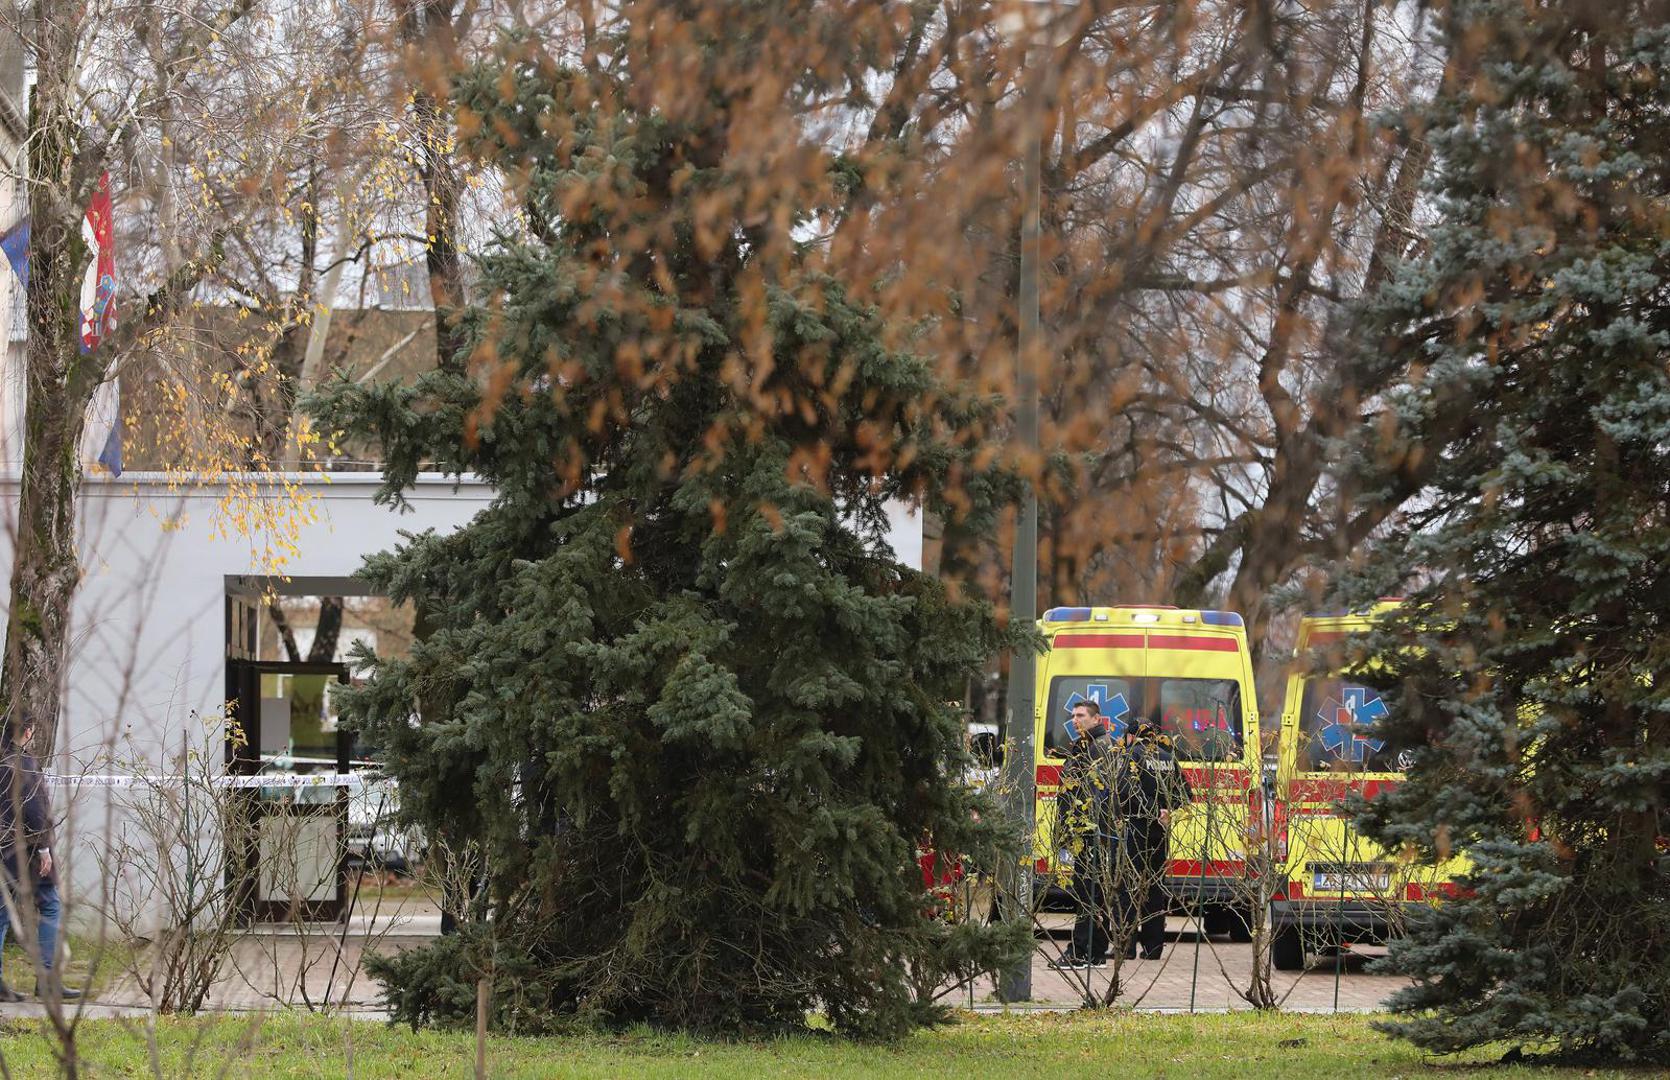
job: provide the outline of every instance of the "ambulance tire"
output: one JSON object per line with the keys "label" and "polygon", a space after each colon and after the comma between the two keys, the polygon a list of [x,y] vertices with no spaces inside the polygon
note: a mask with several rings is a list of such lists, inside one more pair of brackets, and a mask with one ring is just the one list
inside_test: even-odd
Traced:
{"label": "ambulance tire", "polygon": [[1286,926],[1276,930],[1272,939],[1271,952],[1273,966],[1279,971],[1303,971],[1305,967],[1305,953],[1303,941],[1297,926]]}
{"label": "ambulance tire", "polygon": [[1250,913],[1232,906],[1207,908],[1203,920],[1205,932],[1210,936],[1226,936],[1233,944],[1249,944],[1252,940],[1251,925],[1252,921]]}

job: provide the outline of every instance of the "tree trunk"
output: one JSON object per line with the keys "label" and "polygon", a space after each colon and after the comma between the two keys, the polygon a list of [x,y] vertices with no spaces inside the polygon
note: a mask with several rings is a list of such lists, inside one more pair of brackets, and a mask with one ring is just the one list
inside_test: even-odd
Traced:
{"label": "tree trunk", "polygon": [[29,348],[24,456],[3,673],[0,677],[0,693],[13,723],[26,716],[37,724],[41,760],[50,761],[55,746],[63,667],[72,599],[80,577],[75,541],[74,502],[80,479],[80,447],[86,401],[39,363],[33,338]]}
{"label": "tree trunk", "polygon": [[[339,642],[344,610],[344,597],[321,597],[315,631],[305,660],[309,663],[328,663],[334,659]],[[275,598],[268,602],[267,611],[277,630],[289,663],[299,663],[304,660],[294,633],[282,604]]]}
{"label": "tree trunk", "polygon": [[308,330],[307,341],[300,367],[288,381],[283,396],[286,413],[286,423],[278,456],[285,471],[293,471],[301,466],[302,448],[300,440],[305,419],[296,404],[317,385],[324,358],[337,293],[352,243],[348,212],[343,207],[340,212],[337,249],[333,263],[325,273],[316,296],[298,297],[298,301],[316,309]]}
{"label": "tree trunk", "polygon": [[314,636],[307,659],[311,663],[328,663],[334,659],[338,648],[344,613],[344,597],[321,597],[318,617]]}
{"label": "tree trunk", "polygon": [[293,629],[290,625],[286,614],[280,601],[276,597],[269,600],[267,604],[267,611],[277,630],[288,661],[292,663],[300,663],[301,657]]}
{"label": "tree trunk", "polygon": [[[307,358],[320,317],[328,323],[329,306],[322,315],[316,312],[304,327],[302,313],[312,311],[315,301],[320,221],[319,207],[323,194],[318,162],[311,162],[298,217],[299,264],[295,292],[287,301],[274,301],[272,306],[284,310],[285,326],[274,345],[272,357],[276,376],[269,403],[261,400],[258,381],[250,382],[254,398],[255,448],[261,460],[248,463],[253,470],[275,465],[286,471],[295,469],[300,458],[296,440],[296,406]],[[334,292],[327,294],[326,305],[334,300]],[[334,290],[338,278],[331,278],[329,288]]]}
{"label": "tree trunk", "polygon": [[475,1075],[478,1080],[485,1080],[488,1074],[487,1069],[486,1044],[491,988],[489,976],[484,975],[478,978],[476,988],[475,1058]]}
{"label": "tree trunk", "polygon": [[26,394],[23,459],[4,663],[0,673],[0,694],[13,724],[26,717],[37,725],[41,760],[50,761],[56,744],[63,670],[73,597],[80,575],[75,540],[75,500],[81,477],[80,445],[88,402],[104,376],[102,356],[79,352],[81,270],[89,254],[80,226],[92,185],[76,161],[76,127],[68,87],[44,72],[35,90],[28,158],[31,241],[27,295],[28,335],[24,379]]}
{"label": "tree trunk", "polygon": [[454,24],[454,0],[404,0],[399,6],[401,39],[407,50],[407,72],[413,86],[412,111],[419,170],[426,197],[426,269],[435,321],[438,368],[462,370],[464,364],[465,334],[457,318],[464,299],[461,258],[457,238],[460,183],[452,151],[452,133],[446,95],[450,77],[455,71],[457,28]]}

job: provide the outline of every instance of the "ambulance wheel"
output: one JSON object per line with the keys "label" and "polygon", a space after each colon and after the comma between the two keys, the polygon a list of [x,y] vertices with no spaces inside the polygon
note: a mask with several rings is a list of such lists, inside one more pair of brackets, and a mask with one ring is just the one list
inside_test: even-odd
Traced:
{"label": "ambulance wheel", "polygon": [[1271,948],[1272,962],[1277,971],[1303,971],[1305,964],[1305,953],[1302,939],[1297,926],[1286,926],[1276,930],[1272,939]]}
{"label": "ambulance wheel", "polygon": [[1210,936],[1227,936],[1232,943],[1245,944],[1252,942],[1251,921],[1250,913],[1232,906],[1207,908],[1203,918],[1204,930]]}

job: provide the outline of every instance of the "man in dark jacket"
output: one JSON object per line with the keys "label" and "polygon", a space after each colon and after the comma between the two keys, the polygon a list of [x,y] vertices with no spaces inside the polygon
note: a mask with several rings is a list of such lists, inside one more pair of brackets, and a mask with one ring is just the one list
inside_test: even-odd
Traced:
{"label": "man in dark jacket", "polygon": [[[32,903],[37,917],[39,970],[44,975],[36,981],[36,995],[58,994],[61,999],[80,998],[80,991],[62,987],[54,975],[61,902],[56,889],[50,794],[38,764],[28,748],[34,733],[34,721],[25,718],[19,730],[8,720],[0,737],[0,890],[0,947],[13,920],[23,914],[26,901]],[[0,1001],[21,1002],[25,996],[6,985],[0,974]]]}
{"label": "man in dark jacket", "polygon": [[1083,969],[1105,966],[1109,942],[1106,885],[1114,841],[1111,829],[1112,801],[1111,743],[1096,701],[1076,702],[1073,709],[1073,739],[1064,762],[1056,804],[1056,847],[1071,857],[1072,891],[1077,909],[1071,944],[1065,955],[1051,965],[1059,969]]}
{"label": "man in dark jacket", "polygon": [[1124,951],[1127,958],[1135,958],[1139,945],[1143,959],[1159,959],[1164,945],[1166,902],[1164,882],[1169,863],[1169,828],[1173,812],[1189,803],[1192,792],[1168,745],[1151,721],[1143,720],[1131,725],[1116,753],[1114,788],[1115,817],[1119,840],[1115,875],[1118,881],[1120,930],[1130,937]]}

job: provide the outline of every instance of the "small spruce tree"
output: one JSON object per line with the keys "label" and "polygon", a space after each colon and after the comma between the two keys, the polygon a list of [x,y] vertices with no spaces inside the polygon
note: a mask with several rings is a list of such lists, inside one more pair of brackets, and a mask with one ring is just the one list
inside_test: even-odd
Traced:
{"label": "small spruce tree", "polygon": [[958,436],[982,411],[943,394],[930,366],[821,261],[806,224],[841,198],[843,175],[833,155],[786,116],[822,80],[852,77],[814,3],[644,6],[608,57],[565,67],[522,38],[458,80],[457,104],[468,147],[512,177],[525,230],[502,237],[482,261],[484,301],[468,313],[471,373],[433,372],[407,387],[332,385],[312,403],[322,424],[381,444],[388,466],[386,497],[397,501],[420,466],[481,475],[497,488],[491,507],[452,535],[424,534],[369,562],[365,577],[421,609],[424,632],[407,659],[379,659],[342,714],[385,758],[408,816],[454,848],[468,844],[485,859],[478,918],[449,939],[377,963],[397,1017],[413,1023],[469,1021],[477,976],[492,980],[495,1020],[529,1030],[569,1017],[733,1031],[799,1027],[818,1008],[842,1031],[887,1036],[934,1018],[933,991],[947,974],[996,969],[1027,940],[1024,928],[949,924],[924,880],[918,851],[937,850],[989,868],[1005,849],[997,819],[965,785],[957,701],[969,676],[1002,644],[990,611],[899,563],[884,542],[887,499],[936,497],[964,465]]}
{"label": "small spruce tree", "polygon": [[1395,363],[1406,369],[1359,461],[1366,495],[1431,469],[1431,483],[1402,520],[1361,559],[1349,586],[1357,602],[1413,584],[1409,601],[1356,658],[1393,686],[1399,737],[1421,745],[1405,786],[1368,806],[1362,824],[1386,844],[1436,857],[1458,852],[1470,861],[1462,895],[1417,919],[1390,959],[1416,981],[1393,999],[1393,1032],[1445,1052],[1505,1041],[1560,1054],[1670,1063],[1670,582],[1670,79],[1670,9],[1664,4],[1457,0],[1442,11],[1450,61],[1443,88],[1416,127],[1435,150],[1434,223],[1427,253],[1401,270],[1370,312],[1366,363]]}

